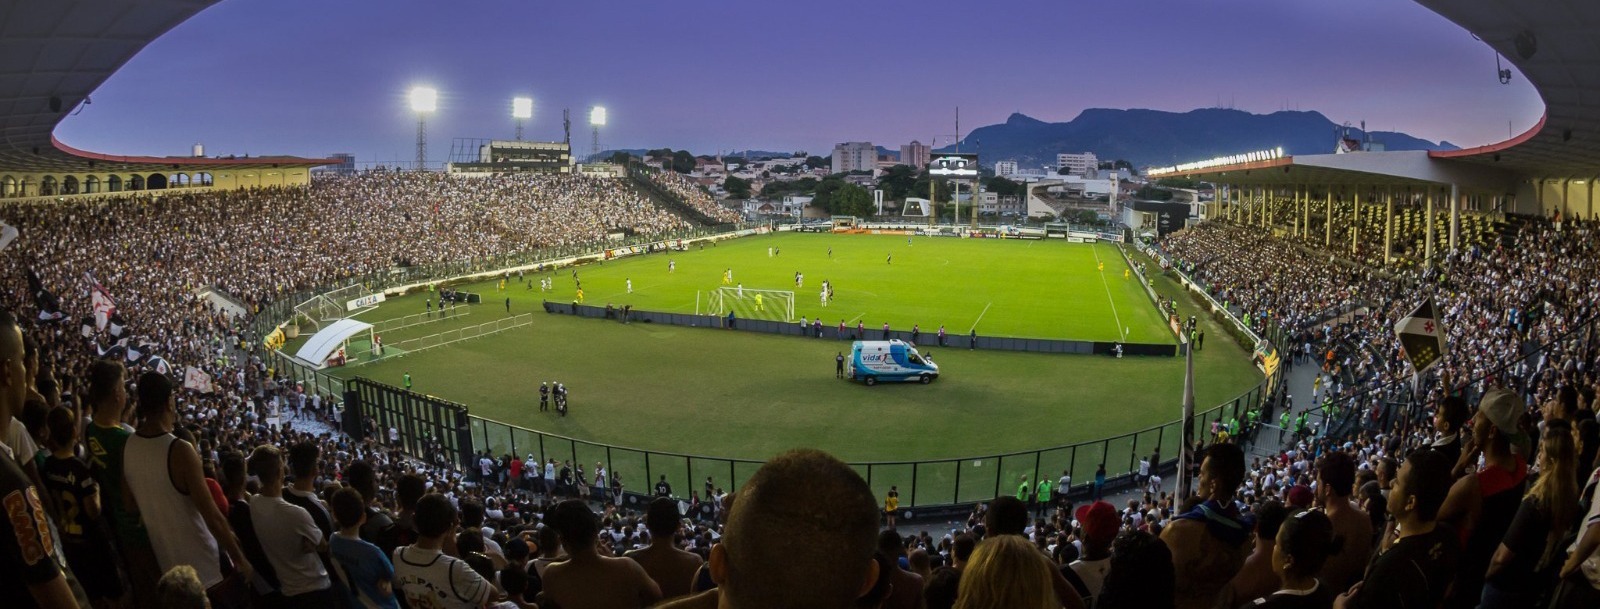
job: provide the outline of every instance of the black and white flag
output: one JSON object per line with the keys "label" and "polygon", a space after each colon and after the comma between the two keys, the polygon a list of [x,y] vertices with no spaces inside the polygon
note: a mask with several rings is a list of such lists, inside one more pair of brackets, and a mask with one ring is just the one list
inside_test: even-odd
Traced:
{"label": "black and white flag", "polygon": [[1414,373],[1419,375],[1435,366],[1443,357],[1447,350],[1445,331],[1438,317],[1436,309],[1430,297],[1422,303],[1410,315],[1399,320],[1395,327],[1395,334],[1401,345],[1405,358],[1411,363]]}

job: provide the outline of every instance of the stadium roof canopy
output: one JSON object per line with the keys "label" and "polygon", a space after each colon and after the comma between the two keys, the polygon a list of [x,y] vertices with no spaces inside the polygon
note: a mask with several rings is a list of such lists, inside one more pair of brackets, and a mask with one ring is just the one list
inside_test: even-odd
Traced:
{"label": "stadium roof canopy", "polygon": [[[1413,185],[1425,183],[1456,184],[1464,187],[1509,191],[1519,182],[1551,178],[1593,178],[1600,174],[1600,35],[1600,2],[1589,0],[1415,0],[1420,4],[1461,26],[1513,63],[1534,87],[1546,105],[1545,115],[1531,130],[1503,142],[1457,151],[1369,152],[1293,156],[1259,161],[1216,165],[1162,174],[1244,184]],[[1459,103],[1477,103],[1468,98]]]}
{"label": "stadium roof canopy", "polygon": [[100,155],[75,149],[58,142],[52,134],[56,126],[82,104],[106,79],[153,40],[219,0],[0,0],[0,168],[24,171],[59,172],[90,171],[142,171],[223,166],[239,169],[285,165],[311,166],[338,162],[333,160],[292,157],[260,157],[240,159]]}

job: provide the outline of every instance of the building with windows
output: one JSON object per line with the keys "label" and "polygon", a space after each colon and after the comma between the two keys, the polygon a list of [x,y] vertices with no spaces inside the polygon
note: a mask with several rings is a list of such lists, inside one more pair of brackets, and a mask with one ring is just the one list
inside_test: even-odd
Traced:
{"label": "building with windows", "polygon": [[1098,169],[1099,163],[1097,156],[1091,152],[1085,152],[1080,154],[1066,153],[1057,154],[1057,168],[1066,169],[1065,175],[1090,176]]}
{"label": "building with windows", "polygon": [[1017,161],[1008,160],[1006,161],[998,161],[995,165],[995,172],[997,176],[1011,176],[1016,175],[1019,171],[1019,165]]}
{"label": "building with windows", "polygon": [[877,151],[875,146],[869,142],[847,142],[836,145],[833,150],[831,173],[835,174],[853,171],[876,171]]}
{"label": "building with windows", "polygon": [[900,147],[900,154],[899,163],[919,169],[926,167],[928,165],[931,154],[931,147],[916,140],[913,141]]}

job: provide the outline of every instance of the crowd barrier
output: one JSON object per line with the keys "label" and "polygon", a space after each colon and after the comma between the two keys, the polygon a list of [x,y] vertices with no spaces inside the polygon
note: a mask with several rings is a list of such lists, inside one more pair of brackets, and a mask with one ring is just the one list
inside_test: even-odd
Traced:
{"label": "crowd barrier", "polygon": [[[947,334],[944,344],[939,345],[936,328],[919,332],[914,339],[912,331],[866,327],[860,332],[852,325],[847,325],[843,333],[834,325],[823,324],[820,338],[832,340],[900,340],[924,346],[937,345],[952,348],[1013,351],[1043,353],[1112,355],[1118,343],[1009,337],[965,334]],[[818,339],[815,326],[802,327],[799,323],[745,318],[728,319],[722,316],[669,313],[633,309],[627,312],[627,321],[682,326],[726,329]],[[544,301],[543,306],[546,313],[575,315],[586,318],[623,320],[623,310],[619,308]],[[1179,354],[1178,344],[1121,343],[1124,356],[1158,356],[1171,357]]]}

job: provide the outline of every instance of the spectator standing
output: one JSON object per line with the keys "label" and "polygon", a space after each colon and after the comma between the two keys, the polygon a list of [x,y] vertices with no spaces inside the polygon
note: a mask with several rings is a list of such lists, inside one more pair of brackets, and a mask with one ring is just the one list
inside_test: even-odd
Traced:
{"label": "spectator standing", "polygon": [[90,385],[87,397],[93,406],[92,421],[85,428],[85,453],[102,494],[102,502],[132,589],[134,603],[149,604],[154,602],[155,585],[161,575],[148,533],[137,511],[124,497],[127,488],[124,479],[124,448],[134,429],[124,422],[128,399],[125,368],[119,361],[102,359],[91,364],[88,371]]}
{"label": "spectator standing", "polygon": [[1052,569],[1048,561],[1031,543],[1019,536],[1004,535],[987,539],[978,545],[967,568],[962,575],[959,593],[955,605],[955,609],[1054,609],[1059,606],[1052,588]]}
{"label": "spectator standing", "polygon": [[[1317,493],[1320,505],[1335,528],[1335,536],[1344,539],[1337,552],[1319,563],[1323,571],[1314,575],[1331,589],[1342,591],[1358,580],[1371,554],[1372,523],[1368,515],[1355,506],[1351,500],[1355,482],[1356,466],[1353,458],[1346,451],[1333,451],[1324,456],[1317,470]],[[1302,559],[1299,566],[1303,566],[1308,562]]]}
{"label": "spectator standing", "polygon": [[90,600],[97,603],[110,603],[120,600],[124,593],[114,551],[99,522],[102,507],[99,488],[88,467],[76,454],[78,421],[70,408],[58,406],[50,410],[46,422],[50,452],[40,467],[40,474],[49,495],[62,504],[57,526],[66,560]]}
{"label": "spectator standing", "polygon": [[694,574],[704,562],[700,556],[677,547],[676,538],[682,526],[682,518],[676,501],[669,498],[656,498],[648,505],[645,517],[645,525],[650,534],[650,542],[647,547],[627,552],[626,557],[638,563],[659,587],[663,599],[669,600],[688,595]]}
{"label": "spectator standing", "polygon": [[351,593],[351,606],[367,609],[399,609],[393,589],[394,570],[389,558],[379,547],[360,538],[360,531],[369,518],[366,501],[360,492],[348,487],[335,492],[329,502],[340,528],[329,542],[330,550],[341,579],[345,581]]}
{"label": "spectator standing", "polygon": [[1162,540],[1146,532],[1128,529],[1119,534],[1113,543],[1111,564],[1095,609],[1171,609],[1174,605],[1175,588],[1174,569],[1174,557]]}
{"label": "spectator standing", "polygon": [[451,534],[460,522],[456,509],[443,494],[427,494],[418,500],[414,518],[419,537],[416,543],[396,549],[394,559],[395,581],[410,607],[438,607],[448,609],[478,609],[497,594],[495,586],[476,572],[462,559],[447,555],[442,550],[445,537]]}
{"label": "spectator standing", "polygon": [[[1239,572],[1222,591],[1218,603],[1218,607],[1238,607],[1252,599],[1264,597],[1279,589],[1280,577],[1274,570],[1274,554],[1278,532],[1290,511],[1279,501],[1269,500],[1257,510],[1255,544],[1251,554],[1245,560]],[[1341,591],[1330,586],[1330,602],[1333,594]]]}
{"label": "spectator standing", "polygon": [[878,551],[888,566],[888,573],[880,574],[880,580],[885,579],[892,587],[880,605],[880,609],[920,609],[925,606],[923,591],[924,587],[924,577],[900,567],[900,561],[906,558],[905,543],[893,529],[880,532],[878,538]]}
{"label": "spectator standing", "polygon": [[1245,476],[1244,452],[1235,444],[1222,443],[1211,446],[1202,462],[1198,489],[1204,500],[1193,509],[1177,516],[1160,534],[1173,559],[1177,606],[1182,608],[1207,609],[1214,604],[1220,591],[1240,570],[1247,552],[1254,520],[1241,512],[1233,498]]}
{"label": "spectator standing", "polygon": [[[6,575],[0,578],[0,597],[20,607],[70,608],[78,606],[63,570],[47,550],[54,543],[38,491],[18,464],[10,447],[0,442],[0,502],[6,506],[9,518],[0,518],[0,571]],[[15,319],[9,312],[0,311],[0,438],[10,431],[14,416],[20,413],[31,385],[25,373],[23,339]]]}
{"label": "spectator standing", "polygon": [[1486,574],[1480,609],[1505,609],[1533,606],[1541,592],[1552,587],[1562,539],[1570,529],[1579,511],[1579,491],[1575,481],[1576,457],[1570,423],[1564,420],[1547,421],[1536,462],[1539,470],[1538,479],[1531,484],[1504,537],[1493,555]]}
{"label": "spectator standing", "polygon": [[1111,567],[1111,547],[1121,524],[1117,511],[1110,503],[1097,501],[1078,508],[1074,516],[1082,531],[1083,551],[1081,557],[1064,568],[1072,570],[1081,585],[1085,605],[1093,607]]}
{"label": "spectator standing", "polygon": [[1521,503],[1526,481],[1527,465],[1517,446],[1527,439],[1518,426],[1524,410],[1520,397],[1508,390],[1496,389],[1485,394],[1473,419],[1473,450],[1464,451],[1463,460],[1473,462],[1480,449],[1485,465],[1482,470],[1465,475],[1456,481],[1439,513],[1439,520],[1453,526],[1463,541],[1460,565],[1445,605],[1452,609],[1470,609],[1480,602],[1485,575],[1492,558]]}
{"label": "spectator standing", "polygon": [[558,606],[567,609],[646,608],[662,599],[662,591],[639,563],[628,559],[600,555],[598,551],[599,520],[584,501],[568,500],[557,505],[549,514],[550,523],[556,530],[569,560],[549,565],[543,575],[544,594]]}
{"label": "spectator standing", "polygon": [[1461,549],[1456,533],[1438,522],[1439,510],[1450,490],[1450,472],[1453,466],[1445,454],[1430,449],[1411,453],[1401,467],[1391,491],[1388,507],[1394,523],[1361,582],[1336,598],[1334,606],[1339,609],[1437,608],[1450,585],[1460,559]]}
{"label": "spectator standing", "polygon": [[172,434],[177,415],[171,381],[161,374],[148,372],[139,378],[137,411],[140,422],[132,436],[127,439],[124,458],[127,489],[140,507],[141,517],[149,532],[156,559],[164,571],[181,564],[192,565],[213,601],[219,601],[232,593],[224,587],[222,552],[232,560],[236,571],[247,579],[252,569],[229,526],[206,489],[199,456],[191,445]]}
{"label": "spectator standing", "polygon": [[264,445],[255,449],[248,461],[249,470],[260,480],[262,490],[249,501],[255,532],[268,559],[279,579],[283,601],[289,606],[330,606],[342,603],[318,554],[318,549],[326,540],[310,514],[305,509],[284,500],[284,465],[281,453],[275,446]]}
{"label": "spectator standing", "polygon": [[1334,525],[1327,515],[1319,511],[1299,511],[1289,516],[1280,527],[1274,546],[1272,565],[1281,582],[1278,590],[1243,606],[1267,609],[1330,609],[1334,599],[1333,588],[1316,577],[1329,557],[1339,552],[1343,539],[1335,535]]}

